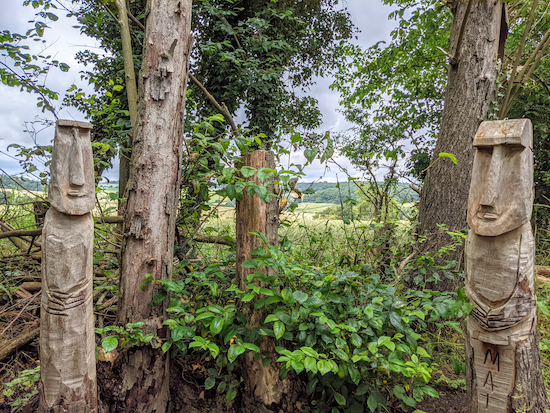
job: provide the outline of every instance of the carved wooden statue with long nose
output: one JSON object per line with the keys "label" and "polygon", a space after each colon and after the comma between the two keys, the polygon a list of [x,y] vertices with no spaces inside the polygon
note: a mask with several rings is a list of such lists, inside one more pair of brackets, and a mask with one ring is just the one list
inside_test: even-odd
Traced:
{"label": "carved wooden statue with long nose", "polygon": [[90,140],[91,123],[57,120],[51,167],[51,178],[48,196],[51,206],[46,215],[43,230],[42,289],[40,345],[41,376],[40,381],[40,412],[97,412],[97,398],[94,327],[92,308],[93,219],[91,214],[95,201],[95,187],[92,152]]}
{"label": "carved wooden statue with long nose", "polygon": [[527,119],[482,122],[473,141],[475,152],[468,206],[468,223],[470,227],[465,250],[466,272],[466,292],[474,308],[467,320],[467,338],[466,349],[468,374],[467,381],[471,412],[510,413],[526,408],[530,412],[544,412],[548,404],[541,371],[536,324],[536,306],[534,288],[534,266],[535,248],[530,222],[534,194],[533,177],[533,139],[531,122]]}

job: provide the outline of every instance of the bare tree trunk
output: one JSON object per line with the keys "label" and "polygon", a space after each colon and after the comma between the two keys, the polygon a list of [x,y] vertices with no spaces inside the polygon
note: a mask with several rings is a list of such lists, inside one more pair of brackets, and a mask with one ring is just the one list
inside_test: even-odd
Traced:
{"label": "bare tree trunk", "polygon": [[[245,290],[248,275],[253,274],[257,270],[242,267],[243,262],[252,258],[251,252],[262,245],[262,240],[251,232],[257,232],[265,235],[270,245],[278,245],[279,206],[278,199],[273,196],[268,204],[262,200],[257,195],[251,196],[245,189],[242,199],[236,203],[236,235],[237,239],[236,252],[236,273],[237,283],[240,289]],[[257,399],[249,403],[253,405],[257,401],[267,407],[280,405],[282,397],[290,391],[290,384],[288,378],[284,381],[279,381],[279,368],[276,359],[275,344],[273,338],[265,337],[259,349],[273,354],[271,363],[264,367],[261,360],[255,360],[253,352],[247,353],[243,368],[246,396]],[[276,169],[273,151],[257,150],[243,157],[244,164],[257,169],[266,168]],[[253,308],[247,316],[249,328],[259,327],[261,321],[265,316],[265,308],[254,310]],[[272,270],[263,268],[265,275],[271,275]],[[268,187],[268,192],[275,193],[276,188]],[[260,183],[255,174],[251,179]]]}
{"label": "bare tree trunk", "polygon": [[[428,171],[421,195],[419,218],[420,225],[418,234],[427,238],[420,246],[421,252],[434,252],[450,242],[450,238],[436,226],[444,223],[449,230],[458,231],[466,227],[467,203],[473,157],[472,140],[481,121],[487,117],[496,88],[497,56],[500,40],[500,31],[503,7],[501,0],[472,0],[467,15],[469,1],[453,1],[450,6],[454,15],[450,39],[452,59],[450,63],[445,99],[445,105],[438,139],[431,166]],[[440,290],[456,290],[458,282],[445,279],[434,287]],[[464,248],[459,248],[443,259],[462,261]],[[450,153],[457,157],[457,166],[448,158],[440,158],[439,153]],[[464,30],[460,30],[466,17]]]}
{"label": "bare tree trunk", "polygon": [[[144,333],[161,334],[163,308],[148,306],[157,290],[150,282],[143,291],[140,287],[145,280],[146,274],[151,274],[155,280],[170,278],[172,274],[174,237],[182,157],[184,105],[187,80],[187,70],[191,38],[190,33],[191,1],[171,0],[167,1],[151,0],[147,20],[142,67],[140,72],[139,85],[140,96],[138,108],[139,114],[134,136],[131,173],[128,185],[128,203],[124,225],[125,237],[123,241],[120,290],[121,301],[117,320],[122,326],[129,322],[145,321]],[[168,404],[168,357],[160,350],[147,345],[128,349],[122,353],[119,399],[120,404],[112,407],[118,412],[165,412]]]}

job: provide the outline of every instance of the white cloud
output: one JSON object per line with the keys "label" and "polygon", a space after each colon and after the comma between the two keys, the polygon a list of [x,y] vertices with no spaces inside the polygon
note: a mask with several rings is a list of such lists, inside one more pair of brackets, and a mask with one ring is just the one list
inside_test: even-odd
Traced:
{"label": "white cloud", "polygon": [[[79,30],[71,27],[77,23],[74,18],[68,19],[62,10],[51,10],[59,17],[59,21],[50,23],[51,29],[46,31],[46,36],[48,48],[46,52],[57,59],[70,65],[71,69],[66,73],[54,68],[47,78],[47,87],[62,93],[74,82],[81,87],[86,87],[80,79],[79,71],[84,69],[73,60],[76,52],[87,47],[96,48],[95,40],[80,35]],[[30,136],[23,132],[25,121],[32,121],[37,116],[48,116],[52,120],[52,115],[44,115],[36,106],[36,96],[0,84],[0,151],[5,151],[10,142],[27,145],[32,143]],[[354,22],[360,31],[354,43],[367,47],[381,40],[388,40],[390,32],[396,25],[396,21],[388,21],[387,17],[391,9],[383,5],[381,0],[350,0],[345,2]],[[318,131],[331,130],[335,132],[346,130],[351,126],[338,111],[339,94],[329,89],[332,78],[318,78],[315,85],[310,88],[310,93],[318,99],[323,119],[323,124]],[[29,26],[28,21],[33,19],[35,11],[31,7],[15,6],[13,0],[0,0],[0,30],[7,30],[24,33]],[[306,180],[320,178],[329,181],[346,180],[346,176],[333,164],[328,170],[317,162],[305,169],[307,175]],[[0,167],[10,173],[16,173],[21,171],[17,161],[0,154]],[[60,118],[84,120],[83,115],[70,107],[60,112]],[[38,144],[47,144],[53,137],[54,129],[47,129],[38,135]],[[348,160],[340,157],[337,162],[347,169],[352,176],[357,176],[358,172],[353,169]],[[301,151],[292,155],[290,162],[304,164],[305,160]],[[111,179],[117,179],[118,172],[116,164],[114,169],[105,174]]]}

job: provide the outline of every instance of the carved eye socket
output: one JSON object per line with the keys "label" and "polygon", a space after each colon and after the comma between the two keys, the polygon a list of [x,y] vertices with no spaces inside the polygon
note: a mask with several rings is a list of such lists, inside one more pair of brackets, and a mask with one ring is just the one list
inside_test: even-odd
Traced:
{"label": "carved eye socket", "polygon": [[525,149],[524,146],[517,144],[505,144],[504,147],[507,155],[512,154],[519,152],[520,152]]}
{"label": "carved eye socket", "polygon": [[493,152],[494,147],[492,146],[479,146],[477,147],[476,147],[478,152],[481,154],[489,156],[491,156]]}

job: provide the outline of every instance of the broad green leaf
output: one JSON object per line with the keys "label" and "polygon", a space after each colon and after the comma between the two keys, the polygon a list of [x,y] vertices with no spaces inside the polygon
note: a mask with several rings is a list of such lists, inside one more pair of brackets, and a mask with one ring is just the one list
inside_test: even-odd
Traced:
{"label": "broad green leaf", "polygon": [[303,353],[310,357],[312,357],[318,359],[319,357],[319,353],[310,347],[304,346],[299,349],[303,351]]}
{"label": "broad green leaf", "polygon": [[334,349],[333,352],[335,355],[343,361],[345,362],[349,361],[349,357],[343,350],[339,349]]}
{"label": "broad green leaf", "polygon": [[342,406],[346,405],[346,400],[344,396],[337,392],[335,392],[334,397],[338,404]]}
{"label": "broad green leaf", "polygon": [[317,373],[318,370],[317,365],[317,360],[314,358],[310,357],[306,357],[304,360],[304,365],[307,372],[310,372]]}
{"label": "broad green leaf", "polygon": [[250,350],[254,351],[258,353],[260,353],[260,350],[258,346],[254,344],[250,343],[243,343],[244,348]]}
{"label": "broad green leaf", "polygon": [[358,334],[354,333],[350,336],[352,344],[356,347],[361,347],[362,343],[362,339],[361,338]]}
{"label": "broad green leaf", "polygon": [[315,149],[307,149],[304,151],[304,155],[309,162],[311,163],[315,158],[318,152],[318,148],[313,148]]}
{"label": "broad green leaf", "polygon": [[241,168],[241,172],[244,178],[248,178],[252,176],[256,173],[256,169],[248,166],[244,166]]}
{"label": "broad green leaf", "polygon": [[266,323],[270,322],[279,321],[279,318],[275,315],[273,314],[269,314],[264,321],[264,323]]}
{"label": "broad green leaf", "polygon": [[356,393],[357,396],[360,396],[367,393],[369,389],[369,385],[365,383],[361,383],[357,388]]}
{"label": "broad green leaf", "polygon": [[237,357],[241,354],[243,354],[246,350],[244,346],[239,344],[234,344],[230,346],[228,353],[228,360],[231,362],[235,361]]}
{"label": "broad green leaf", "polygon": [[285,326],[282,322],[278,321],[273,324],[273,328],[274,334],[276,339],[279,339],[284,335],[285,331]]}
{"label": "broad green leaf", "polygon": [[205,390],[208,390],[214,387],[216,382],[215,378],[211,377],[208,377],[205,381]]}
{"label": "broad green leaf", "polygon": [[185,335],[185,331],[183,327],[178,325],[174,327],[171,332],[171,337],[173,341],[177,341],[181,340],[184,336]]}
{"label": "broad green leaf", "polygon": [[112,351],[118,347],[118,337],[116,336],[108,336],[103,339],[101,343],[103,348],[106,353],[108,353]]}
{"label": "broad green leaf", "polygon": [[224,326],[224,321],[223,317],[216,317],[212,322],[210,325],[210,330],[213,335],[216,335],[220,333]]}
{"label": "broad green leaf", "polygon": [[301,304],[302,304],[308,299],[308,295],[305,293],[300,291],[296,291],[293,293],[293,297]]}
{"label": "broad green leaf", "polygon": [[237,392],[236,388],[232,387],[227,391],[226,396],[226,400],[229,401],[233,400],[236,396]]}
{"label": "broad green leaf", "polygon": [[327,360],[319,360],[317,363],[317,367],[322,376],[331,371],[331,367]]}

